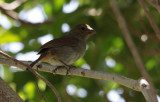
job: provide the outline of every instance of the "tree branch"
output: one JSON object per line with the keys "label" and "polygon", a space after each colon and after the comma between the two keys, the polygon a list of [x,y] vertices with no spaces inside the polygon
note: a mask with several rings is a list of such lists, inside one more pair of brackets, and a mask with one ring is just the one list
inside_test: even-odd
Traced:
{"label": "tree branch", "polygon": [[29,65],[15,59],[5,53],[1,51],[0,50],[0,54],[6,57],[11,60],[16,64],[18,64],[26,68],[28,68],[28,70],[29,70],[38,78],[39,78],[45,82],[52,90],[55,94],[57,98],[58,102],[62,102],[59,94],[55,87],[47,80],[37,72],[36,71],[32,69],[33,68],[29,66]]}
{"label": "tree branch", "polygon": [[150,94],[150,86],[148,82],[144,79],[140,79],[139,82],[140,87],[142,91],[142,93],[146,99],[147,102],[155,102],[153,96],[152,98],[152,94]]}
{"label": "tree branch", "polygon": [[[137,91],[140,91],[140,87],[138,85],[138,81],[122,76],[114,74],[109,73],[107,72],[97,71],[89,70],[81,68],[71,68],[68,74],[69,75],[76,76],[80,76],[90,78],[105,80],[112,81],[116,82],[127,87]],[[53,72],[54,70],[57,66],[50,65],[46,64],[37,64],[32,68],[36,70],[38,68],[39,71],[42,71],[51,73],[55,74],[66,75],[66,68],[64,67],[65,68],[60,68],[56,70],[56,73]],[[15,66],[21,69],[26,69],[26,67],[24,67],[24,66],[9,59],[1,58],[0,59],[0,64],[10,65],[11,66]],[[20,61],[22,62],[29,65],[30,63],[31,65],[31,62],[25,61]],[[40,66],[42,67],[39,67]]]}
{"label": "tree branch", "polygon": [[140,5],[143,9],[151,25],[155,32],[158,39],[160,40],[160,31],[156,24],[151,15],[147,9],[143,1],[144,0],[138,0],[138,1]]}
{"label": "tree branch", "polygon": [[22,6],[20,5],[26,1],[27,0],[16,0],[10,3],[4,3],[1,5],[0,6],[6,10],[13,10],[19,7],[20,6]]}
{"label": "tree branch", "polygon": [[13,89],[5,82],[4,81],[0,76],[0,102],[24,102],[17,94],[14,90],[13,92]]}
{"label": "tree branch", "polygon": [[160,14],[160,0],[146,0],[148,3],[157,9]]}
{"label": "tree branch", "polygon": [[26,1],[27,0],[17,0],[15,1],[11,2],[13,3],[7,4],[9,3],[4,3],[0,5],[0,11],[4,14],[13,19],[18,21],[22,24],[29,26],[34,26],[32,27],[36,26],[40,26],[44,24],[49,24],[53,22],[54,21],[52,17],[51,18],[47,20],[42,23],[32,23],[25,20],[20,19],[18,13],[14,11],[13,10],[19,7],[19,5],[20,7],[22,3]]}
{"label": "tree branch", "polygon": [[[150,95],[150,87],[149,89],[150,85],[146,83],[149,83],[144,79],[134,80],[120,75],[112,74],[107,72],[97,71],[89,70],[81,68],[73,68],[69,71],[68,75],[77,76],[85,77],[89,78],[105,80],[110,81],[112,81],[127,87],[132,89],[136,91],[141,91],[145,97],[146,99],[147,100],[151,100],[153,101],[147,101],[149,102],[156,102],[152,100],[154,99],[153,98],[151,93]],[[46,64],[37,64],[32,68],[36,70],[37,70],[37,67],[39,71],[42,71],[47,72],[55,74],[55,72],[53,73],[53,70],[57,67],[52,65]],[[22,69],[26,69],[27,68],[22,65],[13,61],[13,60],[2,58],[0,58],[0,64],[10,65],[11,66],[15,66]],[[65,67],[63,68],[57,69],[56,74],[65,75],[66,75],[66,71],[67,71]],[[31,62],[29,61],[20,61],[26,64],[31,64]],[[39,67],[40,66],[42,67]]]}
{"label": "tree branch", "polygon": [[131,35],[130,37],[130,33],[128,29],[125,21],[118,8],[117,8],[115,0],[110,0],[110,5],[117,19],[117,23],[118,22],[120,26],[119,26],[122,32],[124,38],[132,54],[138,68],[143,77],[149,82],[150,86],[150,88],[149,88],[152,95],[152,97],[154,101],[151,102],[158,102],[156,95],[156,93],[152,84],[149,74],[148,74],[144,65],[141,58],[140,57],[140,56],[134,43],[132,40]]}

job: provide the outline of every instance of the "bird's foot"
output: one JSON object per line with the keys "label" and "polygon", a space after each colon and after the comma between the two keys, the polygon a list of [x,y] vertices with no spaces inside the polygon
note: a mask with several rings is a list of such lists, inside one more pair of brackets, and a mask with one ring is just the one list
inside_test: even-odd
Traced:
{"label": "bird's foot", "polygon": [[66,68],[67,69],[66,74],[67,76],[69,73],[70,69],[75,68],[77,68],[75,66],[71,65],[67,65]]}
{"label": "bird's foot", "polygon": [[57,69],[64,68],[67,70],[66,73],[66,75],[68,75],[71,68],[77,68],[74,66],[70,65],[67,65],[63,66],[58,66],[51,72],[56,73]]}
{"label": "bird's foot", "polygon": [[[25,71],[29,71],[29,70],[28,66],[25,70]],[[32,68],[32,67],[31,66],[31,68]]]}
{"label": "bird's foot", "polygon": [[42,68],[42,64],[38,64],[37,66],[36,64],[36,68],[37,72],[39,71],[37,70]]}
{"label": "bird's foot", "polygon": [[60,69],[65,67],[63,66],[58,66],[53,70],[51,71],[54,73],[56,73],[57,69]]}

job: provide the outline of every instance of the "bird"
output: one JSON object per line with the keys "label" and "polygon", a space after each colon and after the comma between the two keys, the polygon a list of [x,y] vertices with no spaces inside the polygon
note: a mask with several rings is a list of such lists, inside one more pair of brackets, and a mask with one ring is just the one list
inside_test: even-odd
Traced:
{"label": "bird", "polygon": [[72,64],[82,57],[84,56],[86,49],[86,42],[88,38],[92,35],[96,33],[96,31],[87,24],[78,24],[70,30],[66,35],[59,38],[54,39],[48,42],[41,46],[38,50],[39,51],[38,54],[40,54],[39,58],[31,63],[30,66],[31,67],[32,67],[37,63],[40,61],[44,62],[48,62],[49,64],[57,66],[56,71],[59,67],[60,66],[65,66],[67,69],[67,75],[71,65]]}

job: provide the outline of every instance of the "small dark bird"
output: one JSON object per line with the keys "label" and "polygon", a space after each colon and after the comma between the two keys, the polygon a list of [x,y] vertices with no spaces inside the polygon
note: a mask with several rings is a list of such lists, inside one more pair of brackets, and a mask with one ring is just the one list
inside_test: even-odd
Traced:
{"label": "small dark bird", "polygon": [[29,65],[32,67],[37,63],[40,61],[42,61],[50,63],[51,65],[60,66],[64,66],[66,67],[75,62],[80,58],[83,57],[84,54],[86,50],[86,41],[90,35],[94,34],[95,32],[89,25],[85,24],[79,24],[72,28],[71,30],[67,35],[50,41],[46,43],[39,48],[39,51],[40,57]]}

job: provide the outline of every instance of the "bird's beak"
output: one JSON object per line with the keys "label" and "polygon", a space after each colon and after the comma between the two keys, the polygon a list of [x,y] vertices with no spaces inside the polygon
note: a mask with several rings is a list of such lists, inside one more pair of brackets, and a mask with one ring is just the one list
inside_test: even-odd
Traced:
{"label": "bird's beak", "polygon": [[89,35],[95,34],[97,32],[93,29],[91,29],[87,31]]}
{"label": "bird's beak", "polygon": [[88,25],[86,25],[88,30],[87,29],[88,34],[95,34],[97,32],[95,30]]}

